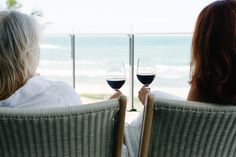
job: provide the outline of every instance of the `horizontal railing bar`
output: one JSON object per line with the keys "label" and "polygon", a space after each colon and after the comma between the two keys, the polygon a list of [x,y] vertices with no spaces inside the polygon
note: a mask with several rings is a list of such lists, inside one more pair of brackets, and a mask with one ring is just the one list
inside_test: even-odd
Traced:
{"label": "horizontal railing bar", "polygon": [[192,35],[192,32],[161,32],[149,33],[142,32],[138,33],[44,33],[44,35],[59,35],[57,36],[62,35],[68,35],[72,34],[76,36],[77,35],[90,35],[88,36],[93,35],[127,35],[131,34],[136,35]]}

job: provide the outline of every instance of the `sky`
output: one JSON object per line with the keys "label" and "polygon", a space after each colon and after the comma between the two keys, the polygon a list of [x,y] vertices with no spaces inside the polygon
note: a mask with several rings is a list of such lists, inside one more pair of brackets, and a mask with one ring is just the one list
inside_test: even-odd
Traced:
{"label": "sky", "polygon": [[65,0],[18,0],[23,6],[20,11],[27,13],[31,12],[34,9],[40,9],[43,13],[42,23],[47,23],[46,27],[44,31],[48,33],[190,33],[193,31],[196,19],[200,11],[208,4],[214,0]]}

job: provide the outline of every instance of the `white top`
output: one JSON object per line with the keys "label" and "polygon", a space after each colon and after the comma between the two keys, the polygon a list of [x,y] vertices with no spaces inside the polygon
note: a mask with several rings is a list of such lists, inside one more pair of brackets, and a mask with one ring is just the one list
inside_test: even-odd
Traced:
{"label": "white top", "polygon": [[71,86],[64,82],[58,81],[53,81],[47,80],[41,76],[34,76],[27,81],[24,86],[20,88],[14,93],[11,96],[4,100],[0,101],[0,107],[15,107],[19,108],[23,107],[32,108],[44,108],[59,107],[77,105],[81,105],[82,103],[80,99],[80,97]]}

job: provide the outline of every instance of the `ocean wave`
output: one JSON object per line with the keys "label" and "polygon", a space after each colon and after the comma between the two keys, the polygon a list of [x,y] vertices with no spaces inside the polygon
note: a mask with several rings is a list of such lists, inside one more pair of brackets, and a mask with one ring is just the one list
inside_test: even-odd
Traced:
{"label": "ocean wave", "polygon": [[[76,61],[75,66],[77,75],[79,75],[91,77],[97,76],[95,77],[100,77],[105,75],[105,73],[109,66],[107,62],[101,61],[81,60],[83,61]],[[170,79],[178,78],[189,77],[189,65],[181,65],[177,66],[173,65],[157,64],[154,66],[156,67],[156,71],[157,77],[162,78],[172,78]],[[50,74],[63,73],[61,74],[62,76],[64,72],[67,73],[72,73],[72,60],[57,61],[47,60],[41,60],[40,63],[39,68],[40,68],[46,71]],[[130,67],[128,63],[126,63],[125,66],[127,74],[128,76],[129,74],[128,73],[130,69]],[[134,69],[135,75],[136,73],[136,66],[135,64]],[[65,72],[68,71],[70,72]]]}
{"label": "ocean wave", "polygon": [[[172,66],[159,66],[161,65],[157,66],[157,70],[156,74],[158,78],[163,79],[173,79],[188,78],[189,76],[189,67],[187,66],[176,66],[178,67]],[[53,76],[51,75],[60,76],[58,75],[63,76],[63,75],[67,76],[72,75],[72,65],[67,62],[62,62],[65,64],[60,63],[52,64],[54,63],[49,64],[49,63],[42,65],[38,68],[38,71],[43,74]],[[75,74],[80,77],[94,77],[98,78],[104,77],[105,79],[106,74],[106,70],[105,68],[101,68],[95,65],[87,67],[85,65],[84,67],[76,66],[76,69]],[[126,65],[126,77],[129,78],[129,67],[130,66]],[[136,72],[135,70],[135,74],[136,76]],[[67,66],[64,65],[67,64]]]}
{"label": "ocean wave", "polygon": [[57,49],[61,50],[65,50],[66,48],[60,45],[50,44],[41,44],[40,47],[42,49],[49,49],[53,50],[51,49],[56,50],[54,49],[59,50]]}
{"label": "ocean wave", "polygon": [[49,66],[53,64],[59,65],[63,66],[61,65],[68,64],[72,64],[72,61],[68,60],[61,61],[53,60],[40,60],[40,64],[43,65],[49,65]]}
{"label": "ocean wave", "polygon": [[188,65],[184,66],[177,66],[161,65],[157,65],[155,66],[157,70],[157,76],[161,78],[176,79],[182,78],[184,77],[188,77],[189,75],[189,67]]}

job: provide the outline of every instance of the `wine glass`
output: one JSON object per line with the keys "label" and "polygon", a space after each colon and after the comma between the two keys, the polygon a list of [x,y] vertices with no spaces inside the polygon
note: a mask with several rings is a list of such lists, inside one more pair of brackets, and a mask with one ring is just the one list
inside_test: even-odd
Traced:
{"label": "wine glass", "polygon": [[137,66],[137,77],[140,82],[146,87],[147,87],[151,84],[154,79],[156,75],[156,69],[153,64],[152,64],[150,60],[138,59]]}
{"label": "wine glass", "polygon": [[117,91],[124,85],[126,78],[126,74],[125,67],[123,62],[111,62],[107,71],[106,76],[106,80],[110,87],[116,91]]}

